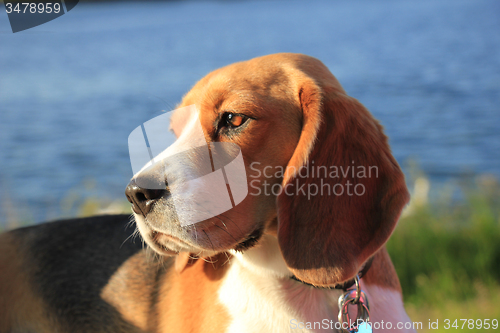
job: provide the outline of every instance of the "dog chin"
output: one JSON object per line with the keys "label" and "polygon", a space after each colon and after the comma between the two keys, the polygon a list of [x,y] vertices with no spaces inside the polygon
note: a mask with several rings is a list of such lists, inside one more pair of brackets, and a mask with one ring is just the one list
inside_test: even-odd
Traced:
{"label": "dog chin", "polygon": [[195,249],[184,241],[179,238],[163,233],[155,231],[151,231],[148,238],[150,238],[151,242],[155,245],[155,249],[160,249],[163,254],[167,254],[174,255],[180,252],[191,252]]}
{"label": "dog chin", "polygon": [[[168,256],[174,256],[181,252],[188,252],[201,257],[206,257],[215,255],[219,253],[234,250],[242,252],[256,245],[260,239],[263,233],[263,228],[261,227],[249,231],[245,236],[241,235],[241,239],[237,240],[233,237],[221,237],[221,235],[216,235],[222,229],[216,227],[211,223],[201,224],[198,228],[190,229],[187,233],[190,239],[198,241],[195,245],[183,239],[161,231],[155,230],[144,217],[134,214],[137,227],[142,237],[148,246],[158,254]],[[227,233],[222,233],[222,236],[227,236]],[[207,244],[198,243],[201,241]],[[212,239],[208,236],[211,235]]]}
{"label": "dog chin", "polygon": [[145,218],[134,213],[135,222],[140,235],[144,241],[148,246],[150,248],[160,255],[172,256],[177,254],[184,249],[178,246],[173,246],[168,243],[163,243],[159,241],[159,233],[151,229],[148,224],[145,220]]}
{"label": "dog chin", "polygon": [[187,252],[202,256],[209,256],[217,253],[213,251],[205,251],[201,248],[190,244],[178,237],[159,231],[153,229],[145,218],[136,214],[134,214],[136,225],[139,232],[142,238],[149,248],[160,255],[169,256],[174,256],[182,252]]}

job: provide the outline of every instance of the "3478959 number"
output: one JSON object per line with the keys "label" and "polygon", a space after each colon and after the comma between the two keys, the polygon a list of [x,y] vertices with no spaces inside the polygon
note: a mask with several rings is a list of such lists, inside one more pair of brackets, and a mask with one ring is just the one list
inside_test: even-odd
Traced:
{"label": "3478959 number", "polygon": [[444,328],[447,329],[462,329],[460,330],[467,329],[497,329],[499,324],[497,319],[476,319],[478,320],[470,319],[455,319],[453,322],[449,319],[444,319]]}
{"label": "3478959 number", "polygon": [[26,3],[17,3],[14,7],[12,3],[5,3],[7,15],[13,12],[20,13],[29,13],[33,14],[38,13],[40,14],[45,13],[49,14],[52,13],[59,13],[61,10],[61,5],[58,3],[33,3],[30,2]]}

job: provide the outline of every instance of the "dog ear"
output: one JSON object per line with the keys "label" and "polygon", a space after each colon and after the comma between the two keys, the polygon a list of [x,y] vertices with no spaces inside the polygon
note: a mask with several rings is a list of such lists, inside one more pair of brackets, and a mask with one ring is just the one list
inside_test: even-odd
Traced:
{"label": "dog ear", "polygon": [[395,227],[402,209],[409,199],[403,173],[392,155],[381,125],[376,121],[362,104],[345,94],[332,74],[329,79],[324,73],[320,84],[306,76],[298,85],[298,97],[303,114],[301,137],[287,167],[282,186],[282,191],[277,199],[278,213],[278,239],[283,256],[288,267],[298,279],[317,286],[329,286],[347,281],[356,275],[365,261],[384,245]]}

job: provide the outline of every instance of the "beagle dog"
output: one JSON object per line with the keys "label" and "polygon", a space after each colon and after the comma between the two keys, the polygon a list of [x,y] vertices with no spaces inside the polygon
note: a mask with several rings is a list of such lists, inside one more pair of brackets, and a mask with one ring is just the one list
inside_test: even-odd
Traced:
{"label": "beagle dog", "polygon": [[[135,175],[126,190],[138,232],[131,226],[128,215],[105,216],[54,222],[10,231],[0,236],[0,332],[238,332],[338,332],[338,299],[357,274],[361,274],[360,286],[370,303],[370,320],[375,331],[414,331],[404,308],[399,280],[384,245],[390,236],[409,197],[402,171],[392,155],[381,126],[357,100],[349,96],[323,63],[313,57],[297,54],[275,54],[233,64],[212,72],[202,79],[184,96],[179,108],[195,105],[195,112],[173,113],[170,126],[180,142],[188,142],[193,135],[193,118],[200,122],[206,143],[225,142],[237,145],[243,157],[249,191],[242,201],[223,213],[196,223],[181,226],[180,219],[198,208],[188,201],[174,207],[169,181],[183,181],[182,166],[197,165],[198,154],[185,154],[182,161],[162,168],[150,168]],[[148,189],[139,185],[147,177],[161,181],[169,178],[164,188]],[[138,233],[147,246],[133,238]]]}

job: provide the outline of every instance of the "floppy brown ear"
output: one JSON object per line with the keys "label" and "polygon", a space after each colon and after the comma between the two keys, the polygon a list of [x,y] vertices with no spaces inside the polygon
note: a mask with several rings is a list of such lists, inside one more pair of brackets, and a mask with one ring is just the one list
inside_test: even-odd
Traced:
{"label": "floppy brown ear", "polygon": [[329,77],[323,73],[319,83],[307,77],[298,84],[298,97],[303,113],[303,127],[299,142],[287,168],[283,184],[283,192],[277,197],[278,215],[278,239],[283,256],[289,268],[298,279],[319,286],[327,286],[345,282],[356,275],[365,261],[383,246],[393,231],[402,209],[409,199],[403,173],[392,155],[381,126],[358,101],[346,95],[334,77]]}

